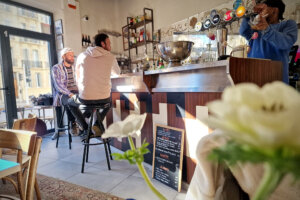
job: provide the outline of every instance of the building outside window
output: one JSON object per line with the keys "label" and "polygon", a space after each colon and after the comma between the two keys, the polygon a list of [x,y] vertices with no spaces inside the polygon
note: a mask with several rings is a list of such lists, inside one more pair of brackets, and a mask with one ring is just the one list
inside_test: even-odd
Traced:
{"label": "building outside window", "polygon": [[36,86],[38,87],[42,87],[41,82],[42,84],[41,75],[40,73],[36,73]]}

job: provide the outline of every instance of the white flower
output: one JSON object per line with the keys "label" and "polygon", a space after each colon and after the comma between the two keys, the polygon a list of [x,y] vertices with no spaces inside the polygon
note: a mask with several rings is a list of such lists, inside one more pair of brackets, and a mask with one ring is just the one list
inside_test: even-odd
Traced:
{"label": "white flower", "polygon": [[110,125],[109,127],[102,136],[102,138],[115,137],[127,137],[135,134],[138,136],[140,136],[142,127],[143,127],[147,114],[145,113],[141,115],[137,114],[131,114],[128,116],[122,121],[116,122]]}
{"label": "white flower", "polygon": [[226,88],[223,94],[221,100],[214,101],[208,104],[209,110],[213,115],[207,121],[210,126],[222,129],[228,135],[237,141],[261,147],[275,148],[282,146],[288,146],[300,152],[300,93],[295,90],[291,87],[281,82],[273,82],[260,88],[254,84],[248,83],[239,84],[234,87]]}

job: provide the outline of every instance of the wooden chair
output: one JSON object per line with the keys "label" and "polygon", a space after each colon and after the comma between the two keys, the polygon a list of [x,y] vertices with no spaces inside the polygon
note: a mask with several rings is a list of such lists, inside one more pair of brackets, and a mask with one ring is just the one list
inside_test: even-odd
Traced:
{"label": "wooden chair", "polygon": [[[22,119],[14,121],[13,127],[12,129],[18,130],[35,131],[36,127],[37,119],[35,115],[32,116],[28,115],[33,118],[23,119]],[[40,200],[41,198],[41,196],[37,180],[36,180],[34,185],[37,199]],[[5,155],[4,157],[8,160],[13,160],[17,159],[13,156],[15,155]],[[24,162],[23,165],[24,168],[27,168],[28,166],[28,162]],[[32,156],[33,150],[32,152],[28,152],[28,156]],[[11,154],[10,152],[9,154]]]}
{"label": "wooden chair", "polygon": [[[36,165],[38,157],[36,148],[41,148],[40,147],[41,138],[37,140],[37,137],[35,132],[30,131],[16,130],[0,129],[0,148],[12,149],[17,151],[16,156],[16,161],[11,161],[11,163],[15,162],[17,167],[9,168],[8,172],[2,171],[1,177],[7,180],[13,184],[16,190],[20,195],[20,200],[27,200],[27,196],[32,198],[31,190],[28,186],[32,187],[33,178],[35,179],[34,169],[36,169]],[[13,174],[17,174],[17,184],[11,177],[7,176]],[[28,170],[28,168],[32,162],[34,164]],[[30,185],[27,185],[29,179],[30,181]],[[28,189],[29,193],[26,193]],[[35,146],[37,142],[37,147]]]}

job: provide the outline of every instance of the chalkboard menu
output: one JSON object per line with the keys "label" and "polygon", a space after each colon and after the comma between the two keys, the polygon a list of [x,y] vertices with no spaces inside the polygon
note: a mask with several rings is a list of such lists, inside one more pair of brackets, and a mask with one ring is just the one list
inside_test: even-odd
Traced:
{"label": "chalkboard menu", "polygon": [[155,132],[155,136],[153,157],[153,161],[152,178],[153,178],[174,189],[180,192],[181,188],[182,169],[182,165],[184,137],[184,130],[162,125],[156,125]]}

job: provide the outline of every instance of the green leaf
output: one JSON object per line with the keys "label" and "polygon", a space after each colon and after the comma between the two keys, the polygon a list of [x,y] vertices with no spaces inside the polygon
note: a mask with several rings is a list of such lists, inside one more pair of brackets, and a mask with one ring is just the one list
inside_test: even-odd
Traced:
{"label": "green leaf", "polygon": [[115,160],[128,160],[129,163],[132,164],[142,163],[144,160],[144,155],[150,152],[147,148],[149,144],[144,139],[144,141],[140,148],[138,148],[134,150],[130,149],[123,153],[124,154],[116,153],[111,154],[114,156]]}

